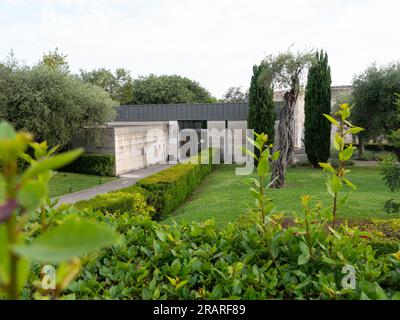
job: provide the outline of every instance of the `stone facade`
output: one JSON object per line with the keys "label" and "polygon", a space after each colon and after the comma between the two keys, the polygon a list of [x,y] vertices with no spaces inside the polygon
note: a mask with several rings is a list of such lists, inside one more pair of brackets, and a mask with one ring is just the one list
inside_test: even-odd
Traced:
{"label": "stone facade", "polygon": [[150,166],[161,162],[166,161],[168,153],[169,122],[145,122],[143,123],[109,123],[108,127],[95,129],[100,131],[98,135],[93,136],[87,135],[83,145],[87,152],[95,152],[101,154],[111,154],[115,155],[115,175],[119,175]]}
{"label": "stone facade", "polygon": [[[104,127],[95,129],[101,134],[86,136],[81,144],[85,147],[87,152],[114,154],[116,159],[115,174],[120,175],[166,161],[176,161],[178,156],[178,147],[185,143],[178,136],[181,121],[144,121],[140,122],[119,120],[115,122],[110,122]],[[218,134],[215,139],[220,139],[224,144],[220,151],[221,159],[227,154],[228,163],[235,162],[241,163],[245,158],[243,152],[239,152],[242,146],[246,146],[246,138],[247,120],[207,120],[207,129],[214,130]],[[300,93],[295,109],[295,148],[300,149],[304,146],[303,142],[304,136],[304,116],[305,94],[303,89]],[[341,100],[352,91],[352,86],[337,86],[332,88],[332,109],[336,108],[338,100]],[[278,111],[283,105],[283,97],[284,91],[278,91],[273,95]],[[188,124],[185,126],[200,126],[195,128],[199,135],[201,126],[202,116],[198,114],[199,118],[196,122],[191,119],[192,125]],[[232,133],[237,135],[226,138],[220,130],[226,129],[233,129]],[[201,141],[202,137],[198,136],[198,144],[202,146],[210,145]],[[278,134],[275,134],[274,146],[278,146]],[[275,124],[275,131],[278,132],[279,118]],[[234,133],[234,129],[242,129],[241,134]],[[230,153],[237,155],[237,159],[230,157]],[[336,133],[332,129],[332,136]]]}

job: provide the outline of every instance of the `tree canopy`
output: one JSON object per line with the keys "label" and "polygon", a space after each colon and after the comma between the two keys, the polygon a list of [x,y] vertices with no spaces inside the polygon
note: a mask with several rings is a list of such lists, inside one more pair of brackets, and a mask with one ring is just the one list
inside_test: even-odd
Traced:
{"label": "tree canopy", "polygon": [[258,134],[265,133],[268,137],[269,144],[274,142],[275,128],[275,121],[276,117],[275,110],[275,105],[273,99],[273,88],[272,88],[270,71],[267,65],[261,63],[258,67],[256,64],[253,68],[253,74],[250,87],[249,98],[248,127],[252,129]]}
{"label": "tree canopy", "polygon": [[52,51],[48,51],[50,52],[43,54],[42,60],[40,62],[41,65],[43,65],[47,66],[51,68],[58,69],[64,72],[69,72],[69,65],[67,61],[67,59],[68,55],[60,53],[58,48],[56,48]]}
{"label": "tree canopy", "polygon": [[139,77],[140,78],[134,80],[133,99],[133,104],[160,104],[183,103],[211,103],[217,101],[209,92],[198,83],[185,77],[183,77],[176,75],[163,75],[159,76],[152,74],[151,75]]}
{"label": "tree canopy", "polygon": [[270,55],[264,59],[263,63],[269,66],[271,81],[275,86],[285,91],[283,97],[285,105],[280,112],[280,118],[278,130],[279,138],[279,157],[274,164],[271,180],[274,188],[281,188],[285,187],[286,168],[293,159],[295,144],[295,118],[294,113],[301,88],[304,74],[308,68],[313,58],[312,53],[307,51],[294,53],[289,50],[276,56]]}
{"label": "tree canopy", "polygon": [[379,67],[374,64],[368,68],[362,73],[358,75],[354,78],[353,85],[352,99],[354,103],[354,106],[352,114],[353,122],[365,129],[359,136],[361,146],[365,140],[376,138],[380,136],[389,134],[394,130],[398,130],[400,122],[398,115],[398,110],[395,104],[396,100],[396,93],[400,93],[400,63],[393,63],[386,66]]}
{"label": "tree canopy", "polygon": [[248,90],[245,92],[244,93],[240,87],[230,87],[224,95],[222,99],[223,102],[232,103],[244,103],[249,101],[249,90]]}
{"label": "tree canopy", "polygon": [[64,72],[58,68],[42,64],[33,67],[21,66],[12,66],[5,64],[0,64],[0,114],[2,118],[12,123],[18,130],[23,129],[34,133],[36,140],[40,141],[47,140],[51,146],[58,145],[62,148],[70,146],[78,134],[87,126],[102,125],[113,118],[115,114],[114,106],[115,102],[101,89],[91,84],[84,83],[77,77]]}
{"label": "tree canopy", "polygon": [[110,69],[101,68],[90,71],[81,70],[80,75],[81,79],[85,82],[93,84],[98,86],[108,93],[113,100],[117,101],[121,104],[127,104],[132,103],[133,99],[133,80],[131,76],[130,72],[125,69],[121,68],[118,69],[113,73]]}
{"label": "tree canopy", "polygon": [[315,53],[315,57],[308,72],[308,77],[305,98],[305,134],[304,138],[306,154],[310,163],[317,167],[319,162],[327,162],[330,155],[330,146],[331,124],[322,114],[331,114],[331,71],[328,62],[328,55],[322,51]]}

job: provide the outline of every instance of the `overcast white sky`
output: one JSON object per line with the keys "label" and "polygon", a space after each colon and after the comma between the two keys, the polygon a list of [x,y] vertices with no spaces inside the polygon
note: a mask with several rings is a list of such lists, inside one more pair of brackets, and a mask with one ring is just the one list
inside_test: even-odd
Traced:
{"label": "overcast white sky", "polygon": [[197,80],[214,95],[220,98],[230,86],[248,87],[253,65],[268,54],[283,51],[294,43],[294,50],[306,47],[323,48],[328,51],[332,72],[333,84],[350,84],[354,74],[362,71],[373,62],[383,64],[400,59],[400,0],[274,0],[74,0],[0,0],[0,59],[4,59],[12,48],[18,57],[30,64],[37,62],[43,53],[57,47],[67,55],[72,71],[104,67],[112,69],[124,67],[132,71],[132,75],[163,74],[178,74]]}

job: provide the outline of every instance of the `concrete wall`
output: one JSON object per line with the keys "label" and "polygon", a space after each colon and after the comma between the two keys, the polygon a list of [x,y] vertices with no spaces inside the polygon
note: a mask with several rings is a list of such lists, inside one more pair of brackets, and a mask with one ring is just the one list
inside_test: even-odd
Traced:
{"label": "concrete wall", "polygon": [[91,153],[106,154],[110,154],[115,155],[115,135],[114,128],[108,128],[104,127],[102,128],[97,128],[90,130],[86,130],[85,135],[79,138],[78,145],[84,147],[86,152]]}
{"label": "concrete wall", "polygon": [[144,124],[119,127],[115,127],[115,146],[116,168],[116,174],[119,175],[143,168],[165,161],[167,157],[168,129],[168,123],[149,123]]}
{"label": "concrete wall", "polygon": [[168,152],[167,148],[169,133],[168,134],[169,122],[144,122],[140,123],[109,123],[109,127],[96,128],[93,132],[88,130],[85,136],[80,139],[79,144],[84,147],[87,152],[102,154],[111,154],[115,156],[115,165],[114,174],[119,175],[150,166],[162,162],[166,161]]}

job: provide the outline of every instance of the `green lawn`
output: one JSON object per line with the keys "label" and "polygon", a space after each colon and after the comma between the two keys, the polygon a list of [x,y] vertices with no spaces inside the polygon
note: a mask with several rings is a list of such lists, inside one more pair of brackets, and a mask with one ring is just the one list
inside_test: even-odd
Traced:
{"label": "green lawn", "polygon": [[[214,218],[219,227],[223,227],[229,222],[233,222],[242,213],[246,212],[253,203],[253,197],[248,193],[249,186],[245,184],[246,177],[235,175],[235,167],[231,165],[222,165],[209,175],[187,201],[174,212],[174,214],[165,222],[170,223],[172,218],[176,221],[201,221],[207,219]],[[380,175],[379,168],[373,167],[351,167],[350,179],[358,186],[358,190],[352,193],[347,207],[339,211],[338,216],[354,219],[377,217],[388,217],[382,209],[385,201],[391,198],[400,199],[399,193],[391,193],[385,186]],[[302,195],[309,194],[315,202],[321,202],[325,205],[331,205],[331,199],[326,190],[325,177],[322,170],[300,167],[287,170],[287,188],[276,190],[267,190],[278,209],[285,212],[300,211],[301,207],[300,199]]]}
{"label": "green lawn", "polygon": [[56,173],[50,182],[49,188],[50,190],[50,198],[56,197],[70,193],[90,188],[94,186],[108,182],[117,179],[113,177],[101,177],[97,176],[80,174],[72,173],[67,173],[59,172],[61,173]]}

